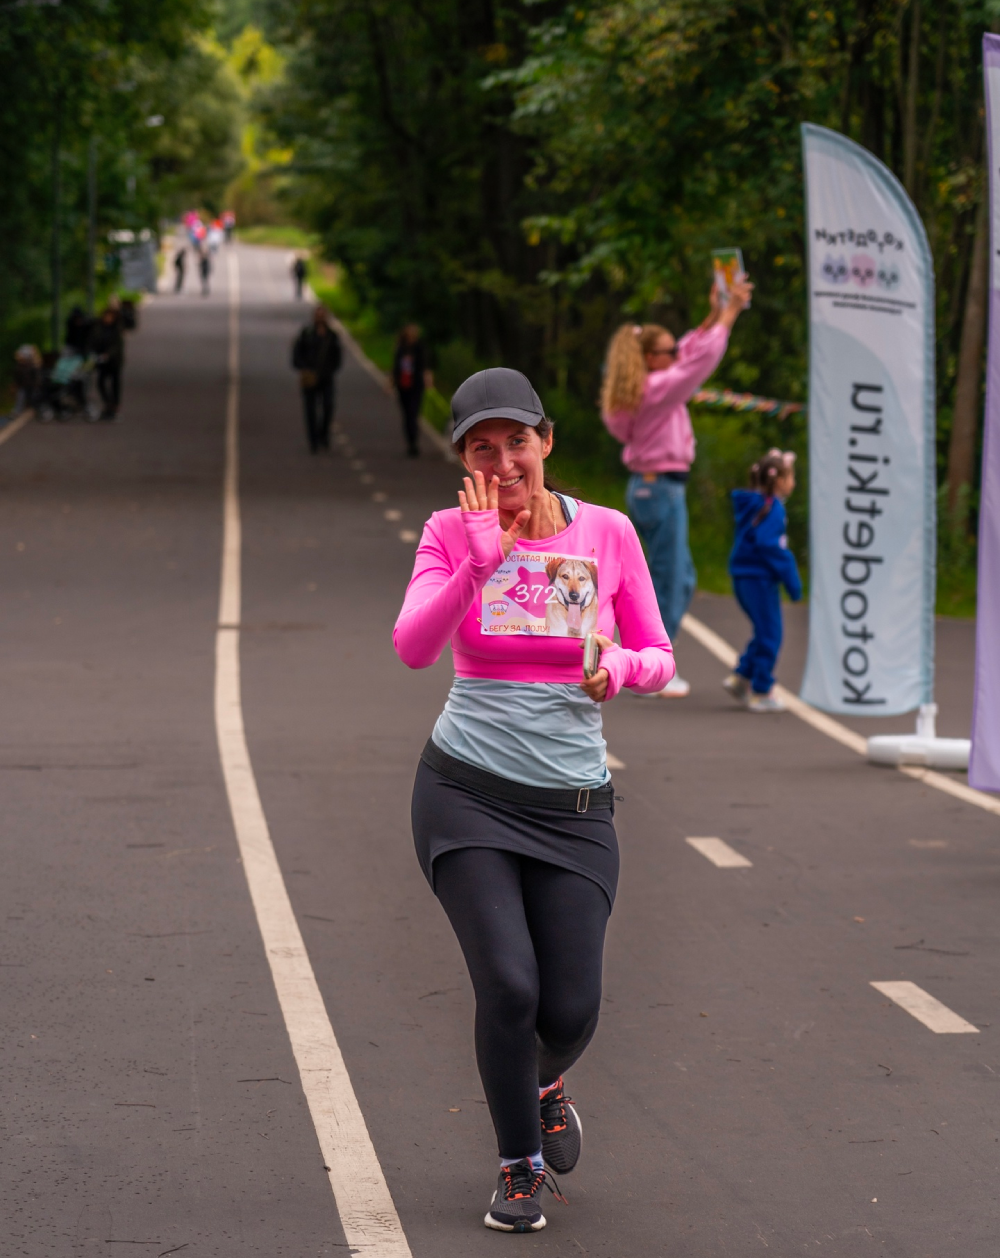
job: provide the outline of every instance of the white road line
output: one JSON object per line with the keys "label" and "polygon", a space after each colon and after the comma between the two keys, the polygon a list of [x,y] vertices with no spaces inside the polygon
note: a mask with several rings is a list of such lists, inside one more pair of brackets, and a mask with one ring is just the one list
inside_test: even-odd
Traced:
{"label": "white road line", "polygon": [[[867,756],[867,739],[803,701],[780,685],[775,685],[774,692],[794,715],[818,731],[863,756]],[[920,782],[1000,817],[1000,799],[979,791],[936,771],[916,766],[898,766],[898,771]],[[719,635],[692,615],[686,613],[680,625],[684,629],[727,667],[732,668],[738,659],[737,651]]]}
{"label": "white road line", "polygon": [[745,868],[752,867],[752,862],[721,839],[717,837],[686,837],[685,842],[700,853],[719,868]]}
{"label": "white road line", "polygon": [[607,751],[606,756],[607,767],[612,771],[621,771],[626,769],[626,764],[617,757],[611,753]]}
{"label": "white road line", "polygon": [[33,419],[35,414],[34,410],[29,409],[22,412],[4,428],[0,432],[0,444],[2,444],[10,439]]}
{"label": "white road line", "polygon": [[932,1031],[939,1034],[962,1033],[979,1033],[978,1028],[962,1018],[914,983],[907,981],[873,981],[870,985],[893,1001]]}
{"label": "white road line", "polygon": [[348,1245],[366,1258],[410,1258],[410,1251],[327,1014],[287,893],[260,800],[247,745],[241,703],[239,637],[241,606],[241,532],[239,490],[239,341],[238,337],[239,265],[235,250],[228,254],[229,302],[229,381],[226,417],[222,567],[216,653],[215,717],[222,768],[234,826],[251,897],[291,1045]]}

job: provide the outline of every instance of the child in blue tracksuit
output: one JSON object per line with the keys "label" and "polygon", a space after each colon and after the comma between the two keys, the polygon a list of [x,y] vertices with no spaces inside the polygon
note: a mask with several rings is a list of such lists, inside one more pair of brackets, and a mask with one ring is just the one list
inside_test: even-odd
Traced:
{"label": "child in blue tracksuit", "polygon": [[795,487],[794,453],[773,449],[750,469],[751,489],[732,491],[737,533],[728,563],[736,598],[753,625],[753,635],[735,670],[722,684],[734,699],[755,712],[780,712],[785,706],[770,693],[774,683],[773,672],[782,641],[780,588],[783,584],[793,602],[801,599],[802,588],[795,559],[787,547],[785,500]]}

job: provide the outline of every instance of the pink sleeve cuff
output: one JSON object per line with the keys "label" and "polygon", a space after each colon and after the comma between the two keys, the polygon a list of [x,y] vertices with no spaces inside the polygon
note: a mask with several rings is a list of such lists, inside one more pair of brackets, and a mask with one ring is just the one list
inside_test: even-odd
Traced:
{"label": "pink sleeve cuff", "polygon": [[605,702],[614,698],[622,689],[627,687],[640,694],[653,693],[664,688],[676,672],[672,651],[666,648],[648,647],[637,651],[625,649],[616,644],[602,652],[601,666],[607,670],[609,677]]}

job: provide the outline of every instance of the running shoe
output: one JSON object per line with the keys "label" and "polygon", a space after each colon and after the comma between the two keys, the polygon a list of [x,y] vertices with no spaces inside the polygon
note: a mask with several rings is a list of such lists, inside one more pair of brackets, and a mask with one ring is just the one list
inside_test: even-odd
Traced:
{"label": "running shoe", "polygon": [[571,1173],[579,1159],[582,1146],[582,1122],[571,1099],[565,1095],[562,1077],[540,1100],[542,1139],[542,1152],[545,1163],[560,1175]]}
{"label": "running shoe", "polygon": [[762,695],[753,694],[747,704],[748,710],[755,713],[780,713],[786,711],[786,707],[781,701],[770,694]]}
{"label": "running shoe", "polygon": [[661,690],[640,695],[641,698],[684,698],[690,694],[691,684],[676,674],[667,685]]}
{"label": "running shoe", "polygon": [[750,684],[747,678],[733,671],[722,683],[723,687],[736,702],[742,705],[746,705],[750,692]]}
{"label": "running shoe", "polygon": [[566,1201],[549,1181],[550,1173],[546,1170],[536,1171],[529,1159],[523,1159],[501,1169],[496,1190],[484,1221],[487,1227],[495,1230],[520,1233],[543,1230],[547,1222],[541,1208],[541,1192],[544,1185],[560,1200]]}

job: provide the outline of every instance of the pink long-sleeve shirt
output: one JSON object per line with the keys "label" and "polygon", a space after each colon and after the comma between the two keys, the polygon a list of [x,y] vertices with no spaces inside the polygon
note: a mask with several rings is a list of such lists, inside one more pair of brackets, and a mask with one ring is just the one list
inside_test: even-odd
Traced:
{"label": "pink long-sleeve shirt", "polygon": [[[462,512],[456,508],[435,513],[426,523],[416,555],[414,569],[392,637],[398,656],[412,669],[433,665],[450,641],[457,676],[522,682],[579,683],[582,679],[582,652],[580,638],[517,635],[497,636],[481,632],[481,591],[504,559],[497,511]],[[622,513],[582,502],[572,522],[562,532],[539,541],[518,541],[515,552],[537,552],[596,560],[598,576],[598,630],[611,639],[617,626],[621,643],[605,650],[600,665],[608,670],[607,700],[625,686],[641,694],[661,690],[675,673],[672,649],[660,616],[647,564],[632,524]]]}
{"label": "pink long-sleeve shirt", "polygon": [[677,344],[678,355],[674,363],[664,370],[649,372],[640,406],[633,412],[618,411],[603,415],[604,423],[613,436],[624,444],[621,461],[634,473],[654,473],[689,470],[695,456],[695,439],[686,403],[713,373],[724,355],[728,340],[728,329],[717,323],[705,330],[696,329],[686,334]]}

